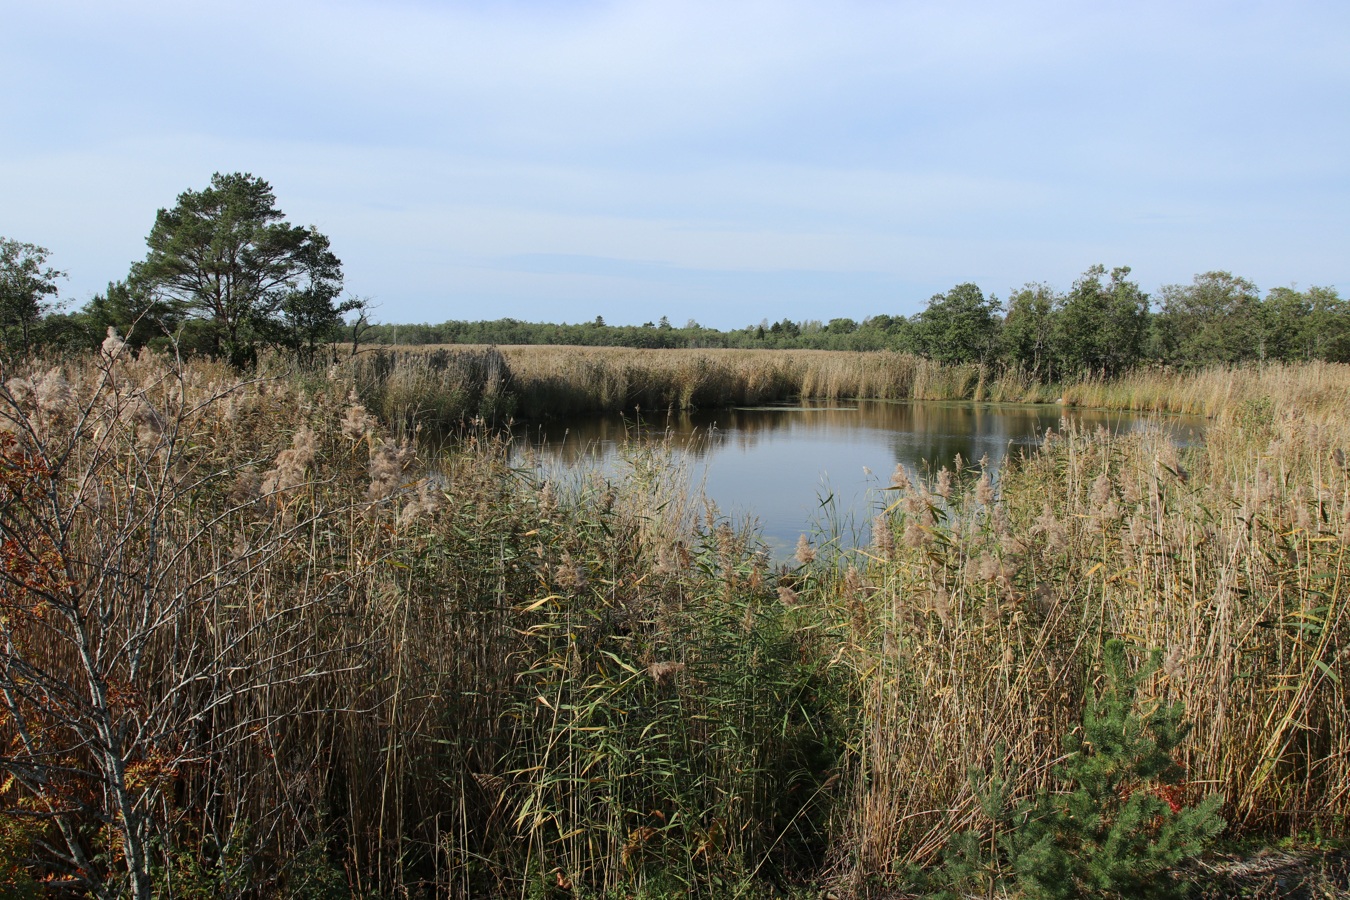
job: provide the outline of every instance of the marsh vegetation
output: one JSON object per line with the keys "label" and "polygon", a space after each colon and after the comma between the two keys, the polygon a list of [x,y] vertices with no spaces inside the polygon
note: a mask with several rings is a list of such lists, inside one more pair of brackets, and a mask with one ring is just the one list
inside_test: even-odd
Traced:
{"label": "marsh vegetation", "polygon": [[[776,896],[810,883],[847,895],[914,888],[1032,893],[1026,853],[1064,864],[1064,883],[1086,892],[1136,853],[1153,889],[1226,820],[1228,836],[1344,838],[1350,794],[1350,732],[1344,715],[1350,534],[1350,372],[1332,363],[1148,374],[1064,386],[1061,394],[899,354],[644,354],[502,349],[361,355],[325,370],[263,358],[252,372],[130,348],[111,337],[98,354],[7,366],[0,395],[0,613],[3,765],[0,882],[10,893],[150,897]],[[804,537],[787,567],[771,565],[757,538],[702,503],[656,450],[634,450],[613,475],[558,484],[511,465],[506,443],[471,423],[449,441],[418,440],[439,427],[548,410],[678,408],[792,396],[1046,399],[1211,416],[1204,443],[1180,447],[1161,430],[1122,434],[1068,427],[1004,467],[996,487],[979,466],[896,473],[869,546],[845,552]],[[1128,741],[1110,751],[1095,734],[1111,721],[1165,755]],[[1058,798],[1082,804],[1098,824],[1068,827]],[[1094,840],[1092,871],[1063,862]],[[1166,854],[1148,836],[1173,835]]]}

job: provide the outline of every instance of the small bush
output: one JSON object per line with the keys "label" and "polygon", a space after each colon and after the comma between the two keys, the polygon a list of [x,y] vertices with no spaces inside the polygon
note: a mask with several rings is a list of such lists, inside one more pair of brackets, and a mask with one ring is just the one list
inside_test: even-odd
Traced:
{"label": "small bush", "polygon": [[1026,897],[1053,899],[1086,897],[1162,897],[1175,892],[1168,872],[1183,861],[1201,853],[1226,825],[1218,813],[1222,798],[1213,793],[1191,808],[1178,802],[1184,773],[1171,756],[1188,731],[1180,704],[1157,703],[1145,708],[1138,698],[1140,684],[1160,666],[1160,653],[1153,653],[1148,663],[1131,674],[1123,641],[1111,640],[1105,648],[1102,691],[1088,696],[1081,729],[1064,738],[1065,760],[1055,771],[1061,790],[1042,790],[1031,801],[1010,802],[1012,780],[1002,768],[971,775],[982,807],[995,826],[990,834],[966,830],[950,843],[937,879],[955,897],[972,888],[1014,881]]}

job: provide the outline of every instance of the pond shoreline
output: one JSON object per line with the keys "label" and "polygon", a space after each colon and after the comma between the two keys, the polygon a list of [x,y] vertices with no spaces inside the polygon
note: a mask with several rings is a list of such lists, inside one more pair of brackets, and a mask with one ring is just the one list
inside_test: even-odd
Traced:
{"label": "pond shoreline", "polygon": [[1216,417],[1250,408],[1258,415],[1278,414],[1293,403],[1303,415],[1331,416],[1350,406],[1350,366],[1330,363],[1218,367],[1192,373],[1145,368],[1116,378],[1043,384],[1022,371],[975,365],[945,365],[893,351],[652,350],[536,346],[500,347],[376,349],[340,364],[351,370],[362,400],[395,426],[450,431],[467,420],[546,422],[604,413],[639,414],[652,410],[712,410],[806,400],[958,401],[1023,404]]}
{"label": "pond shoreline", "polygon": [[1063,428],[1065,420],[1090,431],[1101,427],[1115,435],[1161,425],[1184,446],[1195,442],[1206,424],[1202,418],[1040,405],[964,401],[856,400],[843,407],[839,401],[822,400],[668,412],[639,418],[614,414],[518,425],[513,429],[519,459],[526,453],[554,481],[596,471],[612,479],[621,476],[625,454],[643,449],[669,453],[672,464],[688,469],[687,476],[719,509],[739,520],[753,520],[774,561],[786,562],[801,535],[832,540],[844,547],[865,547],[871,540],[871,520],[895,498],[884,494],[900,466],[914,483],[929,483],[945,468],[966,479],[986,471],[995,482],[1007,457],[1038,447],[1046,432]]}

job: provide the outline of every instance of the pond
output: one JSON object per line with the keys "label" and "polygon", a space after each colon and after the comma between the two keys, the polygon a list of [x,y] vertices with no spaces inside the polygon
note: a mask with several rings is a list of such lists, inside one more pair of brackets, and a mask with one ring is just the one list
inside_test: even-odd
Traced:
{"label": "pond", "polygon": [[1117,411],[1066,409],[1057,406],[922,402],[848,401],[671,413],[639,422],[612,416],[531,427],[517,434],[517,448],[532,448],[546,472],[615,472],[619,450],[629,441],[667,442],[675,458],[689,467],[690,477],[726,515],[756,524],[776,561],[788,559],[800,535],[836,536],[847,546],[867,541],[869,521],[887,502],[883,493],[897,464],[905,467],[911,478],[928,477],[944,466],[954,467],[957,454],[969,465],[985,460],[994,473],[1008,456],[1038,445],[1047,429],[1058,428],[1065,415],[1082,427],[1119,432],[1164,427],[1182,444],[1200,439],[1203,419],[1147,416]]}

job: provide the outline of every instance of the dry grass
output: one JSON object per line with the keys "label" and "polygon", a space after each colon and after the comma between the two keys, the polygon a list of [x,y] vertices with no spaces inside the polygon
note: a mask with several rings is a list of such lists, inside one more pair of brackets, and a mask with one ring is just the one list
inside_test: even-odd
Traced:
{"label": "dry grass", "polygon": [[1065,386],[1062,397],[1072,405],[1200,415],[1214,417],[1235,414],[1252,404],[1270,403],[1269,412],[1277,416],[1291,410],[1312,419],[1341,418],[1350,406],[1350,365],[1313,362],[1241,367],[1214,367],[1191,373],[1143,370],[1112,381],[1091,381]]}
{"label": "dry grass", "polygon": [[349,379],[361,401],[398,432],[410,433],[420,429],[438,433],[446,433],[457,429],[470,420],[500,421],[512,415],[515,400],[511,392],[511,376],[504,357],[493,348],[452,347],[447,349],[403,350],[378,350],[347,359],[340,368],[344,379]]}
{"label": "dry grass", "polygon": [[[1189,373],[1172,370],[1142,370],[1111,380],[1092,379],[1061,385],[1039,383],[1022,370],[975,366],[945,366],[917,356],[887,351],[867,352],[796,350],[656,350],[592,347],[519,346],[498,348],[509,371],[509,389],[517,401],[514,412],[523,418],[560,417],[586,414],[744,405],[799,398],[827,399],[962,400],[1045,404],[1060,399],[1072,406],[1212,416],[1239,411],[1245,403],[1270,400],[1277,415],[1285,402],[1297,404],[1304,415],[1335,416],[1350,405],[1350,367],[1332,363],[1280,364],[1243,367],[1217,367]],[[386,351],[385,368],[408,380],[407,398],[426,397],[436,390],[422,373],[429,368],[447,370],[447,359],[470,360],[488,352],[489,348],[415,347]],[[457,367],[450,366],[449,384],[477,383],[483,379],[453,377]]]}
{"label": "dry grass", "polygon": [[[746,405],[803,397],[826,399],[954,400],[965,399],[1022,402],[1052,399],[1051,391],[1015,371],[996,376],[980,366],[944,366],[913,355],[891,352],[720,350],[649,350],[625,348],[518,346],[499,348],[509,366],[518,415],[529,418],[620,412]],[[419,354],[448,352],[445,348],[405,348],[397,352],[413,359]]]}
{"label": "dry grass", "polygon": [[1106,640],[1115,637],[1166,653],[1151,696],[1184,702],[1195,727],[1185,749],[1189,801],[1218,791],[1234,833],[1291,834],[1313,829],[1340,835],[1350,808],[1350,733],[1344,716],[1350,561],[1350,484],[1344,456],[1350,437],[1346,421],[1313,425],[1298,413],[1303,398],[1282,396],[1275,421],[1223,408],[1203,447],[1183,455],[1160,433],[1123,437],[1067,431],[1002,475],[997,503],[979,503],[973,476],[946,502],[918,486],[892,507],[890,536],[852,576],[837,565],[809,572],[816,602],[834,610],[864,695],[852,801],[845,808],[842,845],[852,849],[848,870],[857,879],[929,860],[955,830],[983,823],[966,775],[971,766],[989,768],[1000,754],[1020,773],[1024,792],[1046,783],[1063,735],[1078,725],[1085,688]]}
{"label": "dry grass", "polygon": [[[1184,748],[1188,800],[1217,790],[1236,832],[1270,836],[1312,830],[1343,838],[1350,805],[1350,730],[1346,724],[1350,423],[1343,417],[1344,369],[1327,365],[1199,374],[1191,381],[1148,375],[1072,402],[1156,403],[1215,417],[1205,445],[1181,451],[1162,434],[1063,433],[989,483],[969,469],[898,491],[872,549],[858,556],[823,551],[780,579],[754,542],[699,506],[657,454],[633,456],[622,479],[551,485],[509,467],[504,446],[479,432],[436,454],[391,432],[483,411],[510,383],[523,403],[554,402],[559,410],[763,401],[784,395],[922,397],[1032,390],[888,354],[507,350],[504,367],[480,351],[407,368],[363,359],[325,374],[276,369],[242,379],[211,363],[108,356],[3,373],[0,496],[4,783],[0,875],[17,863],[88,893],[235,897],[292,895],[329,885],[364,895],[493,896],[584,890],[724,894],[765,880],[829,874],[846,886],[895,877],[908,862],[928,862],[956,829],[982,825],[966,772],[1006,754],[1026,791],[1047,783],[1108,637],[1165,650],[1150,696],[1184,701],[1195,727]],[[434,396],[458,391],[467,399],[452,411]]]}
{"label": "dry grass", "polygon": [[643,883],[655,871],[689,885],[774,871],[820,850],[784,833],[823,816],[821,740],[806,692],[816,662],[800,658],[770,582],[766,557],[718,518],[696,512],[661,455],[635,456],[623,481],[550,485],[508,467],[506,446],[477,434],[438,454],[396,438],[355,395],[350,374],[270,371],[243,380],[210,363],[118,355],[5,373],[0,409],[5,429],[0,525],[7,558],[0,584],[5,770],[0,861],[102,896],[292,896],[340,884],[361,895],[492,896],[573,881],[599,889]]}

